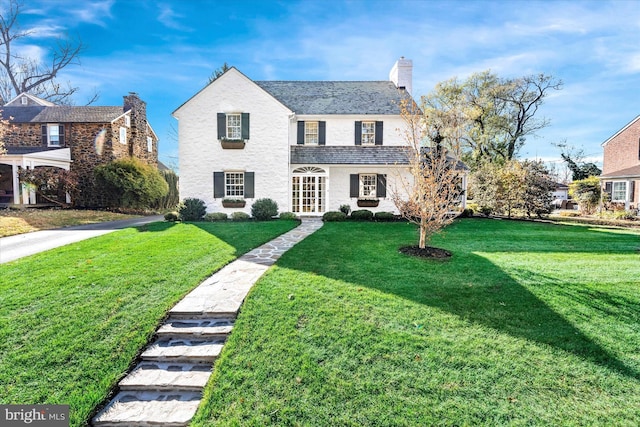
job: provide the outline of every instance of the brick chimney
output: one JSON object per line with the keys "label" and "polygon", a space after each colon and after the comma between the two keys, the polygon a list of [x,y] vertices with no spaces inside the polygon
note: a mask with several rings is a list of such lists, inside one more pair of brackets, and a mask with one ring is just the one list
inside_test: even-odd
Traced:
{"label": "brick chimney", "polygon": [[412,92],[412,68],[413,70],[412,60],[406,59],[404,57],[400,57],[400,58],[394,65],[390,72],[389,76],[389,80],[393,82],[399,89],[405,89],[410,95]]}

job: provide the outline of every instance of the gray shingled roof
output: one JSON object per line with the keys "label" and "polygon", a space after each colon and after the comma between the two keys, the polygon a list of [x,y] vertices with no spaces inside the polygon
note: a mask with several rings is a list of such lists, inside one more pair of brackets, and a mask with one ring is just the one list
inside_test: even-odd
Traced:
{"label": "gray shingled roof", "polygon": [[635,177],[640,176],[640,165],[636,165],[628,168],[607,173],[600,176],[599,178],[622,178]]}
{"label": "gray shingled roof", "polygon": [[40,146],[34,147],[27,147],[7,146],[6,151],[7,155],[21,155],[35,153],[39,152],[57,150],[62,147],[44,147]]}
{"label": "gray shingled roof", "polygon": [[406,93],[400,90],[390,81],[255,81],[255,83],[297,114],[388,114],[396,115],[400,113],[398,106]]}
{"label": "gray shingled roof", "polygon": [[337,164],[360,165],[383,165],[408,164],[406,148],[394,146],[371,146],[367,147],[357,146],[291,146],[291,164]]}
{"label": "gray shingled roof", "polygon": [[3,119],[9,119],[13,123],[109,123],[124,113],[123,107],[111,106],[55,106],[51,107],[37,106],[17,106],[15,107],[5,106],[0,108],[0,113]]}

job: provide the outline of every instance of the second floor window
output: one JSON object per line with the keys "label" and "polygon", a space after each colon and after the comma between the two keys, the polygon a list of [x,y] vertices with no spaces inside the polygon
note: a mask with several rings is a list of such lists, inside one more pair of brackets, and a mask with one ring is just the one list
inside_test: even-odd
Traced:
{"label": "second floor window", "polygon": [[227,121],[226,134],[227,138],[233,140],[237,140],[241,139],[241,114],[227,114],[226,117]]}
{"label": "second floor window", "polygon": [[362,145],[371,145],[375,144],[375,122],[366,122],[362,121]]}
{"label": "second floor window", "polygon": [[147,150],[148,152],[152,152],[153,150],[153,141],[151,137],[149,136],[147,136]]}
{"label": "second floor window", "polygon": [[119,132],[119,142],[122,144],[126,144],[127,142],[127,132],[125,127],[120,127]]}
{"label": "second floor window", "polygon": [[305,122],[305,134],[304,145],[318,145],[318,135],[319,137],[318,128],[318,122]]}
{"label": "second floor window", "polygon": [[64,146],[64,126],[56,124],[51,124],[47,125],[42,125],[42,138],[43,144],[52,147]]}

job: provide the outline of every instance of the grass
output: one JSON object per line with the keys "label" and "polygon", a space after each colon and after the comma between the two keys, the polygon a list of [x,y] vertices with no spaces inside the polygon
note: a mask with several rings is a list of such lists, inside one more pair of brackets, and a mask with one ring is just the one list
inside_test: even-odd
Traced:
{"label": "grass", "polygon": [[71,426],[85,425],[95,407],[103,401],[151,336],[168,309],[206,277],[236,257],[294,227],[295,221],[274,221],[258,223],[156,223],[137,229],[127,229],[1,265],[0,279],[0,404],[70,404]]}
{"label": "grass", "polygon": [[61,209],[2,209],[0,212],[0,237],[4,237],[14,235],[35,231],[58,228],[76,225],[80,225],[132,218],[140,215],[130,215],[104,211]]}
{"label": "grass", "polygon": [[397,252],[400,246],[416,242],[415,227],[398,223],[329,223],[286,253],[251,291],[205,392],[205,399],[192,425],[241,426],[274,425],[286,426],[549,425],[637,425],[640,419],[640,236],[636,231],[495,220],[474,219],[458,221],[432,243],[455,254],[448,262],[410,258]]}

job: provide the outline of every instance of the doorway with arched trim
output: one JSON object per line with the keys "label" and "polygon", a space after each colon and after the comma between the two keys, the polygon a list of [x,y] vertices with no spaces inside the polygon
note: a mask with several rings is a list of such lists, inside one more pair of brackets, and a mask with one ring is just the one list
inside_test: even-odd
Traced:
{"label": "doorway with arched trim", "polygon": [[292,187],[291,200],[292,212],[303,215],[323,214],[326,209],[326,195],[327,173],[323,168],[309,166],[297,168],[292,172]]}

